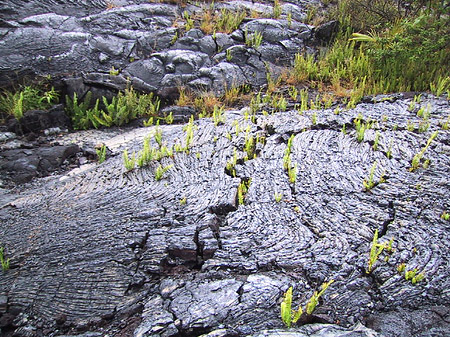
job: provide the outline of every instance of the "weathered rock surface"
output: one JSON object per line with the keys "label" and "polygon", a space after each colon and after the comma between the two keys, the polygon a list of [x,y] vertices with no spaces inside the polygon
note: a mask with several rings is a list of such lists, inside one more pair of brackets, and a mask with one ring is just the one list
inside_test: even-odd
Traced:
{"label": "weathered rock surface", "polygon": [[[299,1],[283,4],[280,19],[256,18],[246,18],[239,28],[230,34],[220,33],[207,35],[197,28],[186,31],[181,17],[183,11],[201,16],[205,7],[190,5],[183,9],[176,5],[135,1],[110,2],[118,6],[107,10],[107,1],[69,2],[63,6],[57,2],[48,0],[35,4],[17,0],[0,7],[5,18],[0,22],[0,87],[11,85],[20,77],[51,76],[64,79],[65,91],[71,95],[76,91],[80,97],[88,91],[93,91],[95,97],[105,94],[102,90],[121,90],[132,84],[137,90],[158,92],[161,96],[170,98],[171,89],[181,86],[187,86],[197,90],[212,90],[223,93],[225,86],[249,84],[257,87],[266,83],[266,72],[278,66],[291,65],[294,54],[306,48],[306,42],[313,39],[313,27],[300,22],[306,12],[306,2]],[[243,1],[233,1],[215,4],[215,10],[226,9],[258,13],[262,17],[270,17],[273,10],[272,6]],[[261,46],[250,46],[248,41],[256,33],[261,33],[263,38]],[[113,74],[112,69],[120,70],[119,75]]]}
{"label": "weathered rock surface", "polygon": [[[156,129],[134,129],[103,141],[113,153],[105,163],[83,167],[64,177],[37,181],[23,192],[13,191],[5,194],[0,211],[0,230],[6,257],[11,259],[10,270],[2,273],[0,279],[0,314],[4,334],[42,335],[125,336],[328,336],[446,336],[449,330],[449,222],[439,217],[450,208],[450,132],[440,126],[450,113],[449,102],[424,95],[421,104],[430,107],[429,128],[426,132],[408,131],[408,124],[418,125],[423,119],[408,110],[411,99],[401,99],[364,104],[335,115],[332,110],[317,111],[317,123],[312,123],[312,111],[278,113],[266,116],[258,114],[254,123],[244,118],[244,111],[228,111],[226,123],[216,126],[209,118],[195,122],[194,141],[188,153],[177,153],[161,160],[162,165],[173,165],[159,182],[153,175],[158,163],[128,172],[123,167],[122,150],[140,151],[144,137]],[[335,279],[306,323],[326,323],[285,331],[279,315],[281,297],[290,285],[294,287],[294,306],[304,305],[323,281]],[[381,242],[394,238],[393,253],[387,262],[381,256],[371,274],[365,273],[373,234],[378,228]],[[245,131],[235,134],[237,121],[243,131],[249,126],[247,137],[265,136],[267,142],[258,145],[256,158],[244,161]],[[410,172],[411,160],[425,145],[431,133],[438,130],[438,135],[423,156],[431,161],[429,167]],[[185,142],[184,126],[160,126],[166,145]],[[283,167],[283,158],[290,135],[294,135],[291,151],[292,164],[297,166],[297,180],[291,184]],[[374,122],[361,143],[356,140],[353,120],[359,115]],[[400,263],[425,274],[425,280],[414,285],[396,270]],[[366,192],[362,186],[375,161],[374,181],[378,183],[383,174],[386,180]],[[237,192],[240,182],[250,179],[251,183],[243,204],[238,203]],[[237,151],[236,177],[224,167]],[[76,136],[59,139],[60,144],[72,143]],[[377,130],[380,136],[377,151],[373,147]],[[103,131],[90,131],[91,137],[105,135]]]}

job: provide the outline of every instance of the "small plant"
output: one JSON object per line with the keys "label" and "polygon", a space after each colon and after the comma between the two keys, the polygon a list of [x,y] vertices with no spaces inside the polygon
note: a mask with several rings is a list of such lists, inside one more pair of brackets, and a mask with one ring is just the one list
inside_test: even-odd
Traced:
{"label": "small plant", "polygon": [[10,259],[5,259],[5,254],[4,247],[0,247],[0,262],[2,267],[2,271],[4,272],[8,270],[9,270],[10,266]]}
{"label": "small plant", "polygon": [[171,45],[174,45],[178,39],[178,31],[175,31],[175,33],[171,40]]}
{"label": "small plant", "polygon": [[317,113],[318,112],[314,111],[311,117],[312,124],[315,125],[316,125],[317,121]]}
{"label": "small plant", "polygon": [[315,291],[314,293],[308,302],[306,306],[306,311],[308,315],[311,315],[315,309],[318,303],[319,298],[321,297],[328,288],[334,281],[335,280],[331,280],[328,282],[326,282],[322,284],[320,292]]}
{"label": "small plant", "polygon": [[281,304],[281,317],[284,324],[289,328],[299,320],[305,311],[309,316],[313,313],[318,303],[319,299],[334,281],[333,279],[328,282],[326,282],[321,285],[321,289],[318,293],[316,290],[309,300],[306,305],[305,310],[302,309],[301,304],[296,311],[292,310],[292,295],[293,289],[291,286],[287,291]]}
{"label": "small plant", "polygon": [[292,100],[296,101],[298,96],[298,89],[294,86],[290,86],[288,89],[288,93]]}
{"label": "small plant", "polygon": [[186,132],[185,145],[185,150],[187,153],[190,146],[193,141],[195,124],[194,123],[194,118],[193,114],[190,118],[188,124],[182,129]]}
{"label": "small plant", "polygon": [[31,86],[24,86],[21,90],[14,92],[5,91],[0,94],[0,113],[5,113],[13,116],[17,119],[21,119],[25,111],[36,109],[45,110],[49,108],[54,104],[58,103],[59,97],[59,93],[52,87],[50,90],[43,92],[39,89]]}
{"label": "small plant", "polygon": [[225,122],[224,110],[224,106],[216,106],[218,105],[214,106],[213,115],[213,119],[215,126],[219,126],[217,125],[222,124]]}
{"label": "small plant", "polygon": [[419,168],[420,164],[420,162],[422,159],[425,152],[428,148],[433,140],[437,137],[438,133],[438,131],[435,131],[429,138],[424,148],[414,156],[412,160],[411,165],[410,171],[412,172]]}
{"label": "small plant", "polygon": [[109,75],[111,76],[115,76],[119,75],[120,71],[119,70],[114,68],[114,67],[113,65],[109,71]]}
{"label": "small plant", "polygon": [[431,82],[430,85],[430,89],[433,94],[438,97],[440,96],[446,91],[450,89],[450,77],[448,76],[440,76],[437,81],[436,83]]}
{"label": "small plant", "polygon": [[301,102],[300,111],[302,112],[308,110],[308,97],[309,95],[307,89],[302,89],[301,91],[300,89],[300,94]]}
{"label": "small plant", "polygon": [[360,114],[355,118],[354,123],[356,131],[356,134],[357,140],[360,144],[364,139],[366,129],[367,130],[371,128],[371,125],[370,121],[366,122],[367,123],[362,122],[362,115]]}
{"label": "small plant", "polygon": [[282,200],[283,194],[278,192],[275,192],[274,197],[276,202],[278,203]]}
{"label": "small plant", "polygon": [[297,175],[297,165],[296,163],[293,167],[290,165],[289,164],[288,171],[288,175],[290,183],[295,183]]}
{"label": "small plant", "polygon": [[376,160],[373,164],[371,169],[369,175],[368,179],[364,179],[363,181],[363,185],[366,191],[368,191],[372,189],[377,183],[374,180],[374,174],[377,164]]}
{"label": "small plant", "polygon": [[104,162],[106,159],[106,153],[107,147],[103,144],[100,146],[102,147],[96,148],[96,152],[98,160],[98,161],[100,164]]}
{"label": "small plant", "polygon": [[378,148],[380,136],[380,132],[378,131],[377,130],[375,135],[374,142],[374,143],[372,147],[375,152]]}
{"label": "small plant", "polygon": [[401,264],[397,266],[397,271],[401,274],[403,273],[406,267],[405,263],[401,263]]}
{"label": "small plant", "polygon": [[280,17],[282,13],[282,8],[280,4],[279,0],[275,0],[274,2],[272,14],[272,17],[276,19],[280,18]]}
{"label": "small plant", "polygon": [[124,150],[123,155],[124,165],[127,171],[130,171],[134,169],[135,168],[136,158],[135,153],[134,151],[131,157],[131,159],[128,155],[128,154],[127,150]]}
{"label": "small plant", "polygon": [[392,245],[394,240],[392,237],[389,242],[385,243],[378,243],[378,230],[375,230],[374,236],[372,242],[371,248],[369,256],[368,267],[366,271],[367,274],[371,274],[374,269],[374,266],[379,257],[384,250],[385,250],[389,253],[393,253]]}
{"label": "small plant", "polygon": [[161,164],[156,168],[155,173],[155,180],[157,181],[161,180],[164,174],[174,166],[172,165],[168,165],[164,167]]}
{"label": "small plant", "polygon": [[285,98],[281,95],[274,95],[272,99],[272,106],[274,110],[274,111],[278,111],[282,112],[286,111],[287,107],[287,102]]}
{"label": "small plant", "polygon": [[429,122],[424,120],[425,121],[420,121],[418,127],[418,132],[420,133],[424,133],[429,129],[430,125],[430,123]]}
{"label": "small plant", "polygon": [[162,130],[158,127],[155,129],[154,138],[155,141],[161,149],[162,146],[162,140],[163,134]]}
{"label": "small plant", "polygon": [[245,179],[247,180],[242,180],[238,187],[237,192],[237,197],[239,206],[240,205],[244,205],[245,199],[245,197],[247,193],[251,183],[251,179]]}
{"label": "small plant", "polygon": [[450,213],[449,213],[445,211],[441,214],[441,219],[448,221],[450,220]]}
{"label": "small plant", "polygon": [[187,11],[184,11],[183,14],[183,18],[184,18],[186,22],[185,23],[185,30],[188,31],[194,28],[194,23],[193,19],[192,19]]}
{"label": "small plant", "polygon": [[290,328],[293,323],[295,324],[300,318],[302,316],[303,312],[301,305],[299,307],[297,311],[293,311],[292,308],[292,297],[293,287],[290,287],[286,293],[284,294],[284,298],[281,304],[281,316],[283,323],[288,327],[286,328]]}
{"label": "small plant", "polygon": [[186,205],[187,201],[187,198],[185,197],[179,200],[180,204],[181,205],[183,206]]}
{"label": "small plant", "polygon": [[235,148],[234,151],[233,156],[226,164],[226,170],[231,176],[236,177],[236,172],[235,167],[237,163],[237,152]]}
{"label": "small plant", "polygon": [[232,56],[231,50],[229,47],[226,51],[226,59],[228,62],[232,62],[231,61],[233,57]]}
{"label": "small plant", "polygon": [[245,36],[246,45],[250,47],[257,48],[261,45],[263,38],[263,36],[261,32],[255,31],[254,33],[249,36],[246,31]]}

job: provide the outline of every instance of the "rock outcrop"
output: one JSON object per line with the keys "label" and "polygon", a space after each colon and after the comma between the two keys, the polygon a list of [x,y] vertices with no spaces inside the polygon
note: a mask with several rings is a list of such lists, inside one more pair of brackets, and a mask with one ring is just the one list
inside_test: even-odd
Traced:
{"label": "rock outcrop", "polygon": [[[268,116],[258,113],[254,122],[244,118],[244,111],[227,111],[226,121],[216,126],[209,118],[195,122],[193,142],[188,150],[162,159],[161,164],[170,167],[161,180],[154,179],[158,162],[127,172],[123,166],[122,150],[140,151],[144,137],[155,132],[155,128],[134,129],[105,141],[112,154],[103,164],[89,166],[62,178],[38,182],[21,195],[10,195],[0,210],[2,239],[6,256],[11,258],[11,266],[0,279],[4,331],[31,331],[37,335],[75,334],[91,330],[84,335],[171,336],[177,335],[242,336],[293,335],[294,332],[261,331],[284,328],[279,316],[281,296],[292,285],[294,289],[294,305],[304,304],[325,280],[335,279],[315,311],[304,323],[341,324],[309,326],[294,335],[330,336],[377,336],[373,330],[352,325],[360,322],[386,336],[444,336],[448,330],[448,221],[439,217],[449,208],[449,133],[439,125],[449,114],[449,102],[429,96],[420,103],[430,107],[429,130],[424,133],[408,130],[406,125],[420,123],[421,119],[408,109],[411,98],[360,104],[356,108],[335,114],[332,110],[322,110],[312,123],[313,111],[276,113]],[[392,237],[394,251],[386,261],[383,254],[375,263],[373,271],[367,274],[369,253],[375,229],[379,231],[379,242],[388,242]],[[185,143],[186,133],[182,126],[161,126],[164,144]],[[438,130],[438,136],[427,149],[422,160],[429,159],[429,166],[410,171],[412,157],[425,146],[430,133]],[[296,182],[291,182],[283,166],[288,139],[293,135],[289,157],[297,169]],[[361,113],[364,122],[373,121],[361,142],[357,142],[354,121]],[[404,262],[406,272],[415,269],[426,278],[414,284],[396,269]],[[255,147],[256,156],[246,160],[245,140],[258,137],[266,139]],[[374,161],[373,188],[366,190],[362,182],[369,177]],[[248,191],[240,202],[239,185],[247,181]],[[226,166],[235,154],[237,159],[233,175]],[[379,137],[376,151],[373,147],[377,132]],[[235,133],[237,123],[244,132]]]}
{"label": "rock outcrop", "polygon": [[[397,94],[364,99],[356,108],[297,111],[293,103],[283,112],[264,106],[226,111],[223,120],[204,118],[188,124],[144,128],[128,127],[65,133],[68,121],[59,105],[49,112],[27,111],[23,120],[9,123],[9,132],[0,132],[0,171],[3,179],[27,184],[0,190],[0,244],[3,270],[0,274],[0,327],[2,336],[203,336],[207,337],[256,336],[447,336],[449,329],[449,256],[450,134],[448,130],[449,101],[425,93],[413,109],[410,96]],[[181,86],[220,94],[227,88],[244,84],[257,88],[267,83],[267,73],[281,73],[299,50],[313,52],[308,43],[321,43],[332,36],[338,24],[334,21],[317,28],[302,23],[307,2],[285,1],[275,19],[273,5],[246,1],[216,2],[215,9],[253,12],[257,18],[246,17],[233,31],[207,34],[197,27],[186,31],[182,13],[198,18],[204,9],[198,5],[161,4],[144,1],[36,1],[12,0],[0,5],[0,87],[9,86],[24,76],[51,76],[70,97],[75,92],[81,97],[89,90],[96,96],[107,95],[131,85],[138,90],[155,92],[171,101]],[[304,314],[296,326],[286,330],[279,314],[283,294],[293,286],[293,307],[304,306],[325,281],[335,280],[321,298],[314,312]],[[123,153],[140,155],[146,136],[153,148],[170,147],[174,152],[128,171],[124,166]],[[164,113],[172,112],[176,122],[186,123],[194,112],[193,107],[165,107]],[[108,148],[105,162],[92,161],[97,143]],[[419,105],[429,113],[426,119],[417,115]],[[371,266],[368,262],[372,247],[376,248]],[[154,134],[163,132],[159,145]]]}

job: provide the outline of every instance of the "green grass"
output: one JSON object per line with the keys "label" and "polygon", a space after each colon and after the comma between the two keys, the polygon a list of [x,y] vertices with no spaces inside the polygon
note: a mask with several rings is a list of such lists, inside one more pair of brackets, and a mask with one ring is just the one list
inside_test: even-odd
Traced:
{"label": "green grass", "polygon": [[[345,98],[349,107],[354,107],[364,95],[369,95],[393,92],[416,91],[432,91],[435,95],[439,96],[446,92],[450,97],[450,81],[448,64],[450,63],[450,36],[447,31],[448,23],[448,16],[439,14],[438,9],[419,11],[414,15],[403,15],[390,22],[385,22],[382,29],[376,25],[371,26],[367,24],[362,25],[371,33],[360,33],[352,30],[351,23],[348,18],[342,21],[342,29],[335,41],[326,51],[316,56],[308,54],[297,54],[294,60],[294,65],[286,77],[286,83],[291,84],[305,83],[311,87],[334,92],[336,96]],[[342,17],[348,15],[349,6],[340,9]],[[363,1],[344,1],[347,5]]]}

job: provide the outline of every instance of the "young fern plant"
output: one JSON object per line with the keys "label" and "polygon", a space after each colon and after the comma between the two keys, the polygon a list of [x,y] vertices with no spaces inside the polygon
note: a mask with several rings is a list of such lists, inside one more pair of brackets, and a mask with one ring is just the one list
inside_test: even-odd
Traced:
{"label": "young fern plant", "polygon": [[311,315],[314,311],[318,303],[319,299],[334,281],[333,279],[328,282],[326,282],[321,285],[321,289],[318,293],[316,290],[307,303],[305,309],[302,309],[301,304],[297,310],[292,310],[292,297],[293,287],[290,287],[286,293],[285,292],[284,298],[281,304],[281,317],[284,324],[289,328],[294,324],[300,319],[305,311],[307,315]]}
{"label": "young fern plant", "polygon": [[368,263],[368,267],[366,270],[366,274],[371,274],[374,269],[374,266],[382,252],[386,250],[390,255],[393,251],[392,245],[394,240],[392,237],[389,242],[381,243],[378,242],[378,230],[375,230],[374,236],[372,242]]}
{"label": "young fern plant", "polygon": [[[414,156],[412,160],[411,165],[410,171],[412,172],[419,168],[420,164],[421,161],[425,152],[428,148],[433,140],[437,137],[438,133],[438,131],[435,131],[429,138],[424,148]],[[424,167],[429,165],[425,163]]]}
{"label": "young fern plant", "polygon": [[5,256],[4,247],[0,247],[0,263],[2,267],[2,271],[4,272],[8,270],[9,270],[10,266],[10,259],[5,259]]}
{"label": "young fern plant", "polygon": [[129,157],[128,152],[127,150],[124,150],[123,155],[124,165],[127,171],[130,171],[134,169],[135,168],[136,158],[135,153],[134,151],[131,157]]}
{"label": "young fern plant", "polygon": [[161,164],[156,168],[155,173],[155,180],[158,181],[162,179],[164,174],[174,166],[172,165],[168,165],[164,167]]}
{"label": "young fern plant", "polygon": [[107,147],[103,144],[98,148],[96,148],[96,152],[99,164],[103,163],[106,159],[106,153]]}

